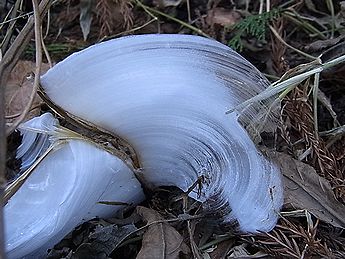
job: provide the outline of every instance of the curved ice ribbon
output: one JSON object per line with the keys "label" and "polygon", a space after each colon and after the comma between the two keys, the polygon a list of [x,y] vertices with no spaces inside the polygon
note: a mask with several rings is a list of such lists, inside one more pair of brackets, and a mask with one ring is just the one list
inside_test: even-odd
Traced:
{"label": "curved ice ribbon", "polygon": [[[246,232],[269,231],[275,226],[283,200],[283,195],[279,170],[259,152],[244,128],[251,122],[257,120],[259,112],[268,108],[263,104],[256,104],[237,114],[226,115],[225,111],[264,90],[268,85],[267,80],[247,61],[231,49],[215,41],[195,36],[181,35],[140,35],[113,40],[96,45],[72,55],[49,70],[41,79],[42,87],[49,98],[57,105],[71,114],[116,134],[127,140],[138,154],[145,180],[155,185],[174,185],[186,191],[201,175],[205,180],[200,197],[194,192],[190,195],[203,202],[209,210],[226,212],[221,217],[225,223],[237,222],[240,230]],[[69,151],[75,144],[68,142]]]}

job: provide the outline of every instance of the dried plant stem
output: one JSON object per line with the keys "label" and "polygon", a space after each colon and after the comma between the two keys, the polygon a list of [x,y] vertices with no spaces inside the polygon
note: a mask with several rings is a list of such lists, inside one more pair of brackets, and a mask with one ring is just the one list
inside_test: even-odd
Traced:
{"label": "dried plant stem", "polygon": [[328,8],[331,13],[332,20],[331,27],[331,38],[335,37],[334,36],[334,33],[336,28],[335,19],[335,15],[334,6],[332,0],[326,0],[326,4]]}
{"label": "dried plant stem", "polygon": [[[16,118],[20,116],[21,114],[21,112],[18,113],[9,115],[5,115],[5,119],[9,119],[8,120]],[[32,107],[31,106],[30,112],[41,107],[43,103],[42,102],[38,104]]]}
{"label": "dried plant stem", "polygon": [[0,23],[0,29],[2,29],[2,26],[6,24],[17,20],[23,18],[28,17],[33,14],[33,12],[30,12],[23,14],[7,20],[6,17],[3,22]]}
{"label": "dried plant stem", "polygon": [[323,64],[319,64],[320,60],[317,60],[317,63],[313,62],[303,65],[303,67],[300,67],[300,73],[298,74],[294,72],[294,76],[288,77],[285,75],[279,80],[274,83],[269,87],[265,90],[259,94],[247,100],[227,111],[226,110],[226,114],[232,113],[236,110],[241,110],[248,106],[252,104],[269,98],[277,95],[284,92],[283,98],[289,92],[306,79],[316,74],[316,73],[320,73],[324,70],[339,64],[345,62],[345,55],[341,56]]}
{"label": "dried plant stem", "polygon": [[47,48],[44,42],[44,40],[42,32],[42,27],[41,30],[41,42],[42,48],[45,54],[49,67],[52,68],[53,66],[53,64]]}
{"label": "dried plant stem", "polygon": [[313,60],[317,60],[318,58],[308,54],[292,46],[282,39],[282,38],[276,30],[271,26],[269,26],[269,27],[278,40],[286,46],[291,49],[303,56],[309,59]]}
{"label": "dried plant stem", "polygon": [[20,175],[18,179],[12,183],[5,189],[4,194],[3,200],[4,206],[8,201],[16,192],[25,182],[27,178],[31,175],[33,171],[38,165],[48,154],[54,150],[56,150],[61,147],[61,144],[63,144],[63,141],[59,141],[52,145],[50,146],[38,160],[36,160],[34,164],[27,170],[22,174]]}
{"label": "dried plant stem", "polygon": [[260,0],[259,12],[257,13],[262,14],[263,12],[264,0]]}
{"label": "dried plant stem", "polygon": [[[162,16],[178,23],[185,27],[202,36],[209,38],[211,38],[210,36],[205,33],[201,30],[183,21],[169,15],[160,11],[154,9],[145,5],[138,0],[134,1],[142,8],[152,14],[156,14]],[[155,17],[154,15],[151,16]]]}
{"label": "dried plant stem", "polygon": [[187,6],[188,21],[190,24],[192,21],[191,16],[190,1],[191,0],[186,0]]}
{"label": "dried plant stem", "polygon": [[37,90],[39,86],[40,74],[41,73],[42,55],[41,23],[40,18],[39,8],[37,0],[32,0],[34,13],[35,42],[36,54],[36,63],[35,74],[34,83],[31,95],[30,95],[28,103],[16,121],[6,130],[6,134],[8,135],[15,130],[20,123],[24,120],[31,108],[31,106],[36,95]]}
{"label": "dried plant stem", "polygon": [[[1,43],[1,51],[5,52],[8,47],[9,43],[10,45],[10,40],[11,40],[15,25],[17,20],[12,20],[16,15],[18,10],[20,7],[20,0],[17,0],[13,6],[12,7],[8,14],[5,18],[5,22],[7,18],[11,18],[9,19],[13,21],[11,21],[6,31],[6,33]],[[0,29],[0,30],[3,28],[4,24],[1,24]]]}
{"label": "dried plant stem", "polygon": [[43,39],[45,39],[48,35],[50,27],[51,17],[50,8],[47,13],[47,22],[46,29]]}
{"label": "dried plant stem", "polygon": [[294,23],[308,31],[317,35],[318,35],[321,39],[326,40],[327,38],[324,34],[308,22],[304,20],[307,19],[303,17],[294,10],[291,8],[288,9],[291,11],[287,11],[283,13],[283,16],[287,18]]}
{"label": "dried plant stem", "polygon": [[271,4],[270,5],[270,0],[266,0],[266,12],[270,12],[270,8]]}
{"label": "dried plant stem", "polygon": [[312,88],[313,90],[313,106],[314,124],[314,134],[316,139],[319,139],[318,121],[317,110],[317,106],[319,83],[320,77],[320,73],[316,73],[314,77],[314,84]]}
{"label": "dried plant stem", "polygon": [[[34,18],[31,16],[22,30],[13,42],[10,47],[5,53],[3,58],[0,63],[0,87],[4,87],[7,81],[9,75],[12,70],[16,64],[20,56],[23,52],[27,45],[31,39],[32,35],[32,31],[34,24]],[[47,11],[49,7],[52,0],[42,0],[40,4],[40,16],[42,17]]]}
{"label": "dried plant stem", "polygon": [[154,18],[150,20],[142,25],[129,30],[124,31],[117,34],[105,37],[104,37],[98,42],[102,42],[102,41],[118,37],[119,36],[127,34],[132,33],[145,27],[152,23],[157,21],[158,19],[159,18],[155,17]]}

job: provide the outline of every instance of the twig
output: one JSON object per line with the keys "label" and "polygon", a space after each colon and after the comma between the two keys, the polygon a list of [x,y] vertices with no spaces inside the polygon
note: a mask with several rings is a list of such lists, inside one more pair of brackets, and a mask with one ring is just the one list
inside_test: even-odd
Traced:
{"label": "twig", "polygon": [[316,73],[314,76],[314,83],[312,88],[313,90],[313,107],[314,125],[314,134],[316,139],[318,140],[319,138],[318,122],[317,109],[318,93],[320,77],[320,73]]}
{"label": "twig", "polygon": [[327,38],[324,34],[308,22],[304,21],[306,18],[303,17],[294,10],[290,8],[288,9],[292,11],[290,13],[289,11],[283,12],[283,16],[287,18],[293,22],[294,23],[302,27],[306,30],[319,36],[321,39],[326,40]]}
{"label": "twig", "polygon": [[155,16],[154,18],[150,20],[142,25],[129,30],[128,30],[118,33],[117,34],[104,37],[99,41],[102,42],[102,41],[110,39],[115,38],[122,35],[132,33],[145,27],[154,22],[158,20],[157,16],[156,18]]}
{"label": "twig", "polygon": [[191,0],[186,0],[187,4],[187,10],[188,18],[188,22],[191,23],[192,21],[191,16],[190,1]]}
{"label": "twig", "polygon": [[[4,53],[8,47],[9,44],[12,37],[14,28],[17,20],[13,20],[11,19],[10,25],[9,25],[5,35],[1,43],[1,49]],[[13,6],[12,7],[8,15],[10,18],[14,18],[20,6],[20,0],[17,0]],[[4,25],[2,24],[0,27],[0,31]]]}
{"label": "twig", "polygon": [[270,12],[270,7],[271,3],[270,5],[270,0],[266,0],[266,12]]}
{"label": "twig", "polygon": [[43,38],[44,40],[48,35],[50,26],[51,16],[50,9],[48,9],[47,16],[47,22],[45,34]]}
{"label": "twig", "polygon": [[53,66],[52,61],[47,48],[44,42],[44,38],[42,32],[42,27],[41,30],[41,42],[42,48],[45,54],[49,67],[52,68]]}
{"label": "twig", "polygon": [[292,46],[282,39],[278,32],[270,25],[269,27],[278,40],[283,44],[289,48],[300,54],[305,57],[312,60],[317,60],[318,58],[308,54]]}
{"label": "twig", "polygon": [[[0,63],[0,88],[4,88],[6,84],[9,75],[12,70],[16,64],[20,56],[21,55],[31,39],[32,35],[32,31],[34,24],[34,18],[31,16],[24,27],[4,55]],[[52,0],[42,0],[40,4],[40,15],[43,16],[47,11],[49,7]]]}
{"label": "twig", "polygon": [[262,92],[255,96],[245,101],[231,109],[225,112],[229,114],[237,110],[241,110],[250,105],[256,102],[264,100],[276,95],[282,92],[287,90],[291,90],[300,83],[311,76],[317,74],[315,73],[320,73],[324,70],[334,66],[341,63],[345,62],[345,54],[339,57],[327,62],[323,64],[317,64],[313,62],[309,63],[303,70],[300,74],[294,76],[282,81],[284,77],[273,84]]}
{"label": "twig", "polygon": [[169,19],[176,22],[189,29],[197,33],[198,34],[208,38],[212,38],[201,30],[183,21],[169,15],[160,11],[154,9],[145,5],[138,0],[136,0],[136,2],[139,6],[147,11],[151,12]]}
{"label": "twig", "polygon": [[328,8],[331,13],[332,20],[331,25],[331,38],[334,38],[334,33],[336,28],[335,23],[335,17],[334,6],[332,0],[326,0],[326,4]]}
{"label": "twig", "polygon": [[[27,170],[22,174],[13,182],[9,185],[7,187],[4,192],[3,202],[5,206],[8,201],[16,192],[25,182],[28,177],[32,174],[34,170],[47,155],[56,150],[60,148],[64,141],[59,141],[57,142],[56,142],[52,145],[40,156],[38,160],[37,160],[32,164],[28,170]],[[35,1],[37,0],[32,0]]]}
{"label": "twig", "polygon": [[20,123],[24,120],[31,108],[31,106],[36,95],[37,90],[39,86],[40,75],[41,71],[42,55],[42,50],[41,29],[41,24],[40,17],[39,8],[37,0],[32,0],[34,15],[35,38],[36,58],[36,62],[35,75],[33,87],[32,92],[29,98],[29,100],[26,106],[16,121],[6,130],[6,134],[8,135],[15,130]]}
{"label": "twig", "polygon": [[326,131],[320,132],[320,136],[327,136],[325,137],[332,136],[340,136],[338,135],[342,136],[345,135],[345,125],[341,125],[343,126],[340,126],[336,128]]}
{"label": "twig", "polygon": [[15,21],[22,18],[28,17],[33,14],[33,12],[29,12],[24,14],[23,14],[7,20],[5,19],[6,20],[2,22],[1,21],[0,26],[4,26],[2,25],[9,23],[13,21]]}
{"label": "twig", "polygon": [[[5,119],[9,120],[12,119],[19,117],[21,114],[21,112],[18,113],[9,115],[5,115]],[[42,102],[38,104],[32,107],[31,106],[30,112],[41,107],[43,103]]]}
{"label": "twig", "polygon": [[262,14],[263,12],[264,0],[260,0],[259,12],[257,13]]}

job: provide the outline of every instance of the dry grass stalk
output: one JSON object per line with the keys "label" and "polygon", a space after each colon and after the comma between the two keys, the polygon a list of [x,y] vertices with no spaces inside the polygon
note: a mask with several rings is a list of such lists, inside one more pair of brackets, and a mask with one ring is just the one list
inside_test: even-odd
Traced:
{"label": "dry grass stalk", "polygon": [[321,138],[317,138],[314,133],[314,124],[312,107],[308,99],[307,94],[308,88],[306,87],[301,88],[296,88],[290,96],[286,97],[283,112],[289,119],[291,123],[291,130],[295,130],[304,143],[304,150],[310,149],[310,153],[306,158],[311,165],[318,170],[320,174],[330,181],[334,189],[336,197],[345,201],[344,175],[339,168],[338,163],[334,155],[330,152]]}
{"label": "dry grass stalk", "polygon": [[39,8],[38,4],[36,0],[33,0],[32,3],[33,3],[34,15],[34,27],[35,37],[36,59],[36,65],[35,72],[34,85],[27,105],[24,109],[19,117],[11,125],[7,130],[8,134],[14,131],[18,126],[25,118],[29,112],[35,98],[39,83],[39,76],[41,72],[42,57],[42,53],[41,24],[41,17],[39,12]]}

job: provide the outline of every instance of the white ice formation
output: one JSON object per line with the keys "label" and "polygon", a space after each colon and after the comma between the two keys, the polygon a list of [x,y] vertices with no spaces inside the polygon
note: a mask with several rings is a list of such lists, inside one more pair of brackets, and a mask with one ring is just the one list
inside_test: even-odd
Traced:
{"label": "white ice formation", "polygon": [[[115,201],[129,204],[141,202],[145,198],[140,185],[129,167],[121,160],[105,151],[98,148],[93,145],[81,140],[71,140],[59,145],[42,160],[31,175],[9,201],[4,208],[5,220],[5,244],[8,258],[38,258],[45,255],[47,249],[53,246],[78,225],[95,217],[105,218],[115,215],[116,211],[125,207],[123,206],[111,206],[97,203],[101,201]],[[21,126],[23,135],[23,143],[18,150],[18,154],[27,149],[37,153],[39,146],[44,147],[45,143],[41,141],[35,143],[34,139],[45,139],[54,132],[57,122],[49,112],[39,117],[25,123]],[[29,161],[26,157],[25,163],[32,164],[33,160]],[[34,128],[37,132],[29,132]]]}
{"label": "white ice formation", "polygon": [[[194,191],[191,196],[203,202],[210,210],[227,212],[222,216],[225,223],[237,221],[241,232],[269,231],[275,226],[283,200],[283,195],[279,170],[259,152],[244,128],[249,123],[257,119],[259,111],[267,109],[264,104],[256,104],[236,114],[225,115],[225,111],[264,90],[269,84],[257,69],[233,50],[213,40],[189,35],[141,35],[121,38],[95,45],[72,55],[49,70],[41,79],[42,87],[49,98],[56,104],[71,114],[116,134],[129,142],[138,155],[145,180],[155,185],[174,185],[186,191],[202,175],[205,180],[200,198]],[[115,157],[88,144],[78,141],[70,141],[44,160],[25,184],[12,199],[17,198],[17,208],[11,207],[11,199],[5,209],[5,213],[20,217],[17,211],[33,210],[37,213],[21,225],[13,223],[9,236],[16,234],[29,235],[28,228],[21,228],[27,223],[35,232],[22,244],[10,243],[7,249],[15,252],[30,242],[52,235],[64,228],[71,230],[83,218],[93,202],[99,199],[99,193],[90,192],[90,198],[76,196],[85,185],[90,191],[96,183],[88,183],[85,177],[78,183],[78,174],[92,175],[94,170],[113,175],[110,180],[104,180],[97,187],[113,189],[112,184],[117,183],[118,173],[123,177],[123,193],[118,189],[112,194],[113,200],[125,199],[132,200],[123,194],[136,196],[134,191],[141,192],[130,171]],[[70,206],[88,202],[73,218],[67,227],[60,222],[70,222],[64,209]],[[61,185],[61,200],[45,205],[51,195],[56,200],[56,187]],[[33,224],[43,211],[54,215]],[[91,216],[101,216],[98,205]],[[46,219],[54,227],[47,229]],[[30,202],[34,203],[35,209],[29,209]],[[49,181],[50,177],[55,178],[53,186]],[[40,191],[38,196],[27,192]],[[61,236],[53,237],[56,243]],[[59,165],[65,169],[55,169]],[[140,201],[141,194],[136,197]]]}

